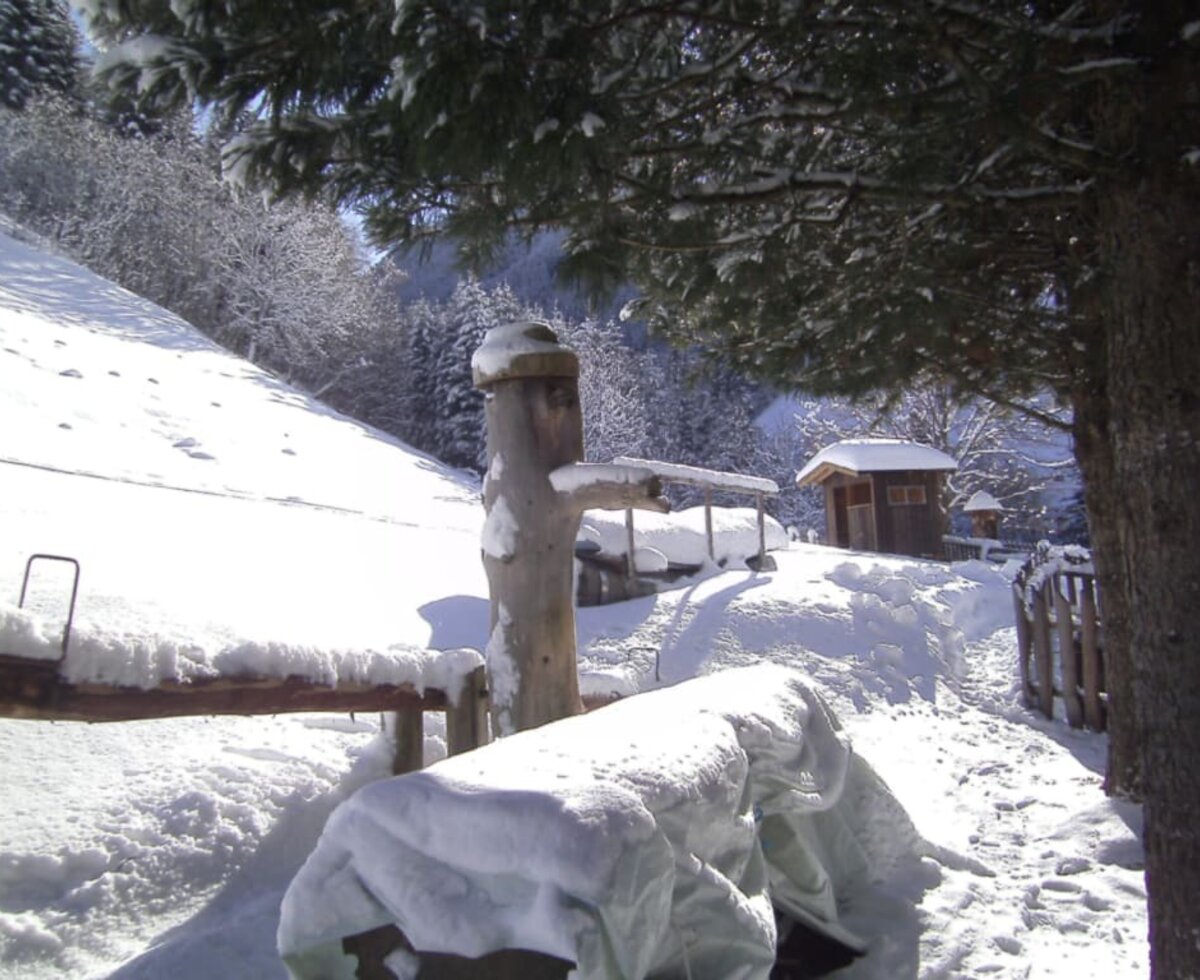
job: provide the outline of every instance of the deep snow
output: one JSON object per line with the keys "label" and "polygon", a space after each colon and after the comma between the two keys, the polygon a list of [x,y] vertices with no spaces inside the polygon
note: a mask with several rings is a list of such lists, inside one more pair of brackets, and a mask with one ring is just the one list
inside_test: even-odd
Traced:
{"label": "deep snow", "polygon": [[[32,551],[66,552],[82,561],[80,626],[111,636],[152,638],[219,649],[244,641],[322,652],[484,646],[487,629],[486,582],[478,559],[483,518],[475,483],[375,431],[345,419],[205,341],[173,317],[60,259],[0,236],[0,598],[14,603],[25,559]],[[894,902],[864,923],[876,930],[870,953],[845,974],[857,977],[1139,977],[1147,973],[1145,906],[1137,810],[1106,800],[1100,788],[1106,740],[1037,718],[1017,703],[1009,583],[997,568],[973,562],[953,567],[794,544],[777,555],[778,572],[725,571],[646,599],[578,612],[584,690],[632,692],[733,666],[770,661],[803,667],[833,706],[857,750],[887,781],[927,843],[917,872],[891,884]],[[317,715],[245,719],[189,719],[96,726],[0,720],[0,977],[282,977],[274,943],[281,897],[336,803],[387,772],[389,755],[376,718]],[[62,582],[48,570],[38,574],[32,607],[51,622],[61,609]],[[433,757],[442,750],[435,725],[426,743]]]}

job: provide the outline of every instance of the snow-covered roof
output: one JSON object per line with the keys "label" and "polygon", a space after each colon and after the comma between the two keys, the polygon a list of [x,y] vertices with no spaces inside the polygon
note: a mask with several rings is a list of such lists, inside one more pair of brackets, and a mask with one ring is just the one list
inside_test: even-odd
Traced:
{"label": "snow-covered roof", "polygon": [[965,513],[993,511],[1000,511],[1004,509],[998,500],[992,495],[986,491],[980,490],[973,494],[963,507]]}
{"label": "snow-covered roof", "polygon": [[801,486],[821,482],[835,472],[857,475],[864,472],[920,470],[951,471],[958,469],[955,460],[940,450],[914,442],[889,438],[861,438],[843,440],[826,447],[816,454],[797,474],[796,483]]}

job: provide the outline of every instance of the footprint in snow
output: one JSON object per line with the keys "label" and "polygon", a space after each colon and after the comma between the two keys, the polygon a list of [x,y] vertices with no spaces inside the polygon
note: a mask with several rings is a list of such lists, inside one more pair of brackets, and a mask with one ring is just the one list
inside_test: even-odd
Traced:
{"label": "footprint in snow", "polygon": [[280,451],[284,454],[292,456],[296,456],[297,455],[296,451],[290,448],[285,448]]}
{"label": "footprint in snow", "polygon": [[199,441],[192,437],[186,437],[173,443],[173,448],[188,449],[193,448],[199,445]]}
{"label": "footprint in snow", "polygon": [[77,369],[72,368],[60,372],[60,376],[65,377],[79,379],[83,377],[82,373]]}

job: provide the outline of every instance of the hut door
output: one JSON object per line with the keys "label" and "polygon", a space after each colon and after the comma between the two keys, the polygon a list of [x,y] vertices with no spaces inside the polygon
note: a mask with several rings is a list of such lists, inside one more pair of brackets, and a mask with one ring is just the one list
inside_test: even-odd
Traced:
{"label": "hut door", "polygon": [[856,550],[873,551],[877,549],[873,502],[870,482],[854,484],[847,488],[847,517],[849,532],[849,548]]}
{"label": "hut door", "polygon": [[838,547],[845,548],[850,547],[850,536],[847,518],[847,499],[846,486],[837,486],[832,489],[833,506],[832,517],[832,543]]}

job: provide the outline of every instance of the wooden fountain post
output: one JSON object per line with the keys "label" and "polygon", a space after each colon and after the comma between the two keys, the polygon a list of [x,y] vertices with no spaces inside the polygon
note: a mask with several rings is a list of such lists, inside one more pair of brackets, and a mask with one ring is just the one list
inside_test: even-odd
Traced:
{"label": "wooden fountain post", "polygon": [[493,731],[500,736],[582,712],[577,676],[573,578],[574,544],[583,510],[590,508],[668,510],[659,481],[649,470],[632,466],[584,464],[582,416],[578,395],[578,360],[545,323],[518,322],[491,329],[472,359],[473,380],[486,396],[488,470],[484,484],[483,560],[490,588],[491,633],[486,653]]}

